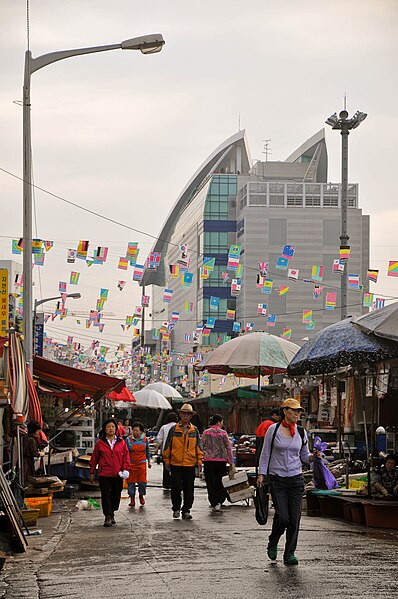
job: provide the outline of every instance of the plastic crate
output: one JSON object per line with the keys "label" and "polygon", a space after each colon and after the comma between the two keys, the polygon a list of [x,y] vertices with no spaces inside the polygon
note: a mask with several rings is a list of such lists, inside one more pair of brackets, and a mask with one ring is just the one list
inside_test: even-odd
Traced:
{"label": "plastic crate", "polygon": [[36,526],[38,517],[39,517],[39,509],[34,509],[28,508],[30,509],[22,509],[21,512],[24,522],[27,527]]}
{"label": "plastic crate", "polygon": [[39,509],[39,517],[46,517],[51,515],[52,509],[52,495],[48,496],[38,497],[33,497],[25,498],[25,504],[29,507],[33,509]]}

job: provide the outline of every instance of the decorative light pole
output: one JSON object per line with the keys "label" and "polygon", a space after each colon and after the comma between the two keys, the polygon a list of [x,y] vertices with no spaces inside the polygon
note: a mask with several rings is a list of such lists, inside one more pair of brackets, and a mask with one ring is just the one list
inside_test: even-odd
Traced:
{"label": "decorative light pole", "polygon": [[26,360],[32,372],[32,356],[33,350],[32,327],[33,323],[32,314],[32,208],[32,166],[31,143],[31,102],[30,98],[31,76],[34,72],[52,63],[71,57],[117,49],[138,50],[145,54],[159,53],[165,43],[161,34],[151,34],[126,40],[117,44],[58,51],[33,58],[31,53],[28,49],[25,54],[24,82],[23,87],[23,250],[23,272],[24,282],[23,305],[24,333],[24,346]]}
{"label": "decorative light pole", "polygon": [[[340,130],[342,138],[342,174],[341,178],[342,182],[341,197],[341,225],[340,248],[349,248],[348,244],[349,240],[347,220],[348,214],[348,201],[347,197],[348,193],[348,136],[351,129],[356,129],[367,116],[367,114],[359,111],[356,112],[352,118],[348,118],[348,113],[345,109],[340,112],[339,116],[335,113],[328,118],[325,122],[334,129]],[[344,270],[341,276],[341,321],[347,317],[347,279],[348,281],[347,265],[345,264]]]}

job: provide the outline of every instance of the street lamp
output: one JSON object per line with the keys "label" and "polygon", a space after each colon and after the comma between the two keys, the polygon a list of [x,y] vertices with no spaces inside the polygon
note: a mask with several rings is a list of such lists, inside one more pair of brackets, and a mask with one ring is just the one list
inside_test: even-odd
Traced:
{"label": "street lamp", "polygon": [[[348,206],[347,196],[348,190],[348,137],[350,130],[358,127],[362,121],[366,119],[368,114],[358,111],[349,120],[348,113],[345,109],[340,112],[338,117],[336,112],[324,122],[336,130],[340,130],[342,138],[342,176],[341,205],[341,224],[340,247],[347,247],[349,239],[347,226]],[[341,276],[341,321],[347,317],[347,280],[348,276],[346,264],[344,270]]]}
{"label": "street lamp", "polygon": [[24,249],[23,256],[23,271],[24,283],[23,304],[24,326],[24,345],[26,360],[32,370],[32,251],[32,175],[31,138],[31,117],[30,113],[31,103],[30,99],[31,75],[36,71],[50,64],[70,57],[116,49],[131,50],[138,50],[145,54],[159,53],[165,43],[161,34],[152,34],[129,39],[117,44],[67,50],[50,53],[33,58],[31,53],[28,49],[25,54],[25,59],[23,93],[23,245]]}
{"label": "street lamp", "polygon": [[[61,299],[62,295],[55,296],[34,301],[34,306],[32,324],[34,331],[35,350],[34,353],[42,356],[43,346],[44,324],[44,318],[43,314],[39,314],[42,318],[39,320],[37,317],[37,307],[45,303],[56,300]],[[82,294],[78,293],[65,294],[67,298],[80,299]],[[41,348],[37,352],[36,346]],[[33,339],[32,344],[33,346]]]}

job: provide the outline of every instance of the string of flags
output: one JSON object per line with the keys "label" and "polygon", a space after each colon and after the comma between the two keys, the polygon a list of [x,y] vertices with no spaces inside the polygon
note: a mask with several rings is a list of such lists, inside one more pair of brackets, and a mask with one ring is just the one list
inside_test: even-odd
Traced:
{"label": "string of flags", "polygon": [[[138,265],[137,260],[140,253],[138,242],[128,242],[124,256],[119,256],[117,268],[126,272],[131,269],[133,281],[142,282],[145,270],[157,270],[161,264],[162,256],[161,252],[151,251],[145,261]],[[226,270],[222,272],[218,263],[216,276],[221,278],[222,282],[229,285],[231,296],[237,298],[242,290],[242,280],[243,266],[241,262],[242,249],[240,245],[234,244],[229,247]],[[105,264],[109,256],[109,248],[105,246],[97,246],[90,249],[90,241],[81,239],[74,248],[69,248],[66,253],[66,262],[73,265],[77,260],[85,261],[88,267]],[[190,289],[194,281],[195,273],[189,271],[191,260],[187,244],[181,243],[178,247],[177,257],[174,264],[168,264],[170,276],[181,283],[182,289]],[[286,285],[276,286],[274,281],[269,277],[270,265],[268,261],[262,259],[258,264],[258,271],[255,284],[262,294],[271,295],[275,290],[282,298],[292,289]],[[295,245],[285,245],[274,266],[278,270],[286,272],[287,279],[298,282],[300,271],[292,266],[296,250]],[[359,274],[348,272],[347,283],[349,288],[363,293],[363,306],[377,308],[384,305],[385,299],[364,291]],[[311,277],[302,281],[313,284],[313,298],[318,301],[322,296],[324,288],[325,267],[321,264],[316,264],[311,266]],[[109,289],[101,289],[96,304],[96,310],[92,310],[86,322],[86,327],[96,326],[101,332],[105,325],[101,321],[101,312],[108,297]],[[44,266],[45,254],[55,246],[53,241],[34,239],[32,243],[32,254],[33,266]],[[340,275],[344,273],[349,261],[351,250],[350,246],[340,246],[338,258],[333,260],[332,272]],[[209,279],[216,269],[217,258],[211,256],[204,256],[198,272],[200,279]],[[58,316],[62,319],[67,316],[66,300],[67,296],[67,281],[60,281],[58,290],[61,297],[52,319]],[[235,309],[227,308],[224,314],[224,319],[233,321],[233,332],[252,331],[253,323],[237,323]],[[275,326],[277,315],[267,313],[268,303],[258,303],[257,316],[265,317],[266,326]],[[200,333],[194,332],[190,333],[190,340],[196,340],[198,334],[208,336],[215,325],[216,316],[208,319]],[[337,293],[333,291],[326,291],[324,308],[331,311],[336,307]],[[220,317],[220,297],[211,295],[209,299],[209,309]],[[398,261],[389,260],[386,276],[398,277]],[[23,252],[23,239],[12,239],[12,254],[19,254]],[[379,270],[368,268],[366,278],[368,282],[378,283]],[[68,283],[77,286],[81,279],[81,271],[71,270]],[[312,316],[312,311],[307,311],[311,315],[302,317],[307,330],[314,330],[316,323]],[[172,303],[174,289],[165,288],[163,294],[163,303]],[[185,313],[192,313],[196,310],[192,301],[185,301]],[[135,318],[126,317],[125,327],[135,327],[138,323]],[[149,307],[150,297],[144,294],[141,298],[141,308]],[[118,279],[117,285],[118,291],[123,291],[127,281]],[[179,321],[179,312],[172,312],[171,319],[175,323]],[[286,327],[281,336],[288,338],[292,330]],[[15,286],[23,290],[23,282],[15,280]],[[168,327],[164,334],[169,336],[172,329]],[[140,333],[134,330],[135,335]],[[139,315],[137,308],[135,313]]]}

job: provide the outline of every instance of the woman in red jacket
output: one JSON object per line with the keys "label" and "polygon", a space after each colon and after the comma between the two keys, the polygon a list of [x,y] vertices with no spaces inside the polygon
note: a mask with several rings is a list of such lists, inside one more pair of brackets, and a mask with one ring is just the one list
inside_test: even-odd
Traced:
{"label": "woman in red jacket", "polygon": [[123,484],[123,479],[128,478],[130,461],[129,454],[125,441],[116,434],[117,428],[117,422],[113,419],[109,419],[104,422],[94,449],[90,462],[90,481],[94,483],[95,471],[98,464],[98,477],[101,494],[101,499],[102,507],[105,518],[104,526],[109,527],[116,523],[114,517],[114,512],[118,511]]}

